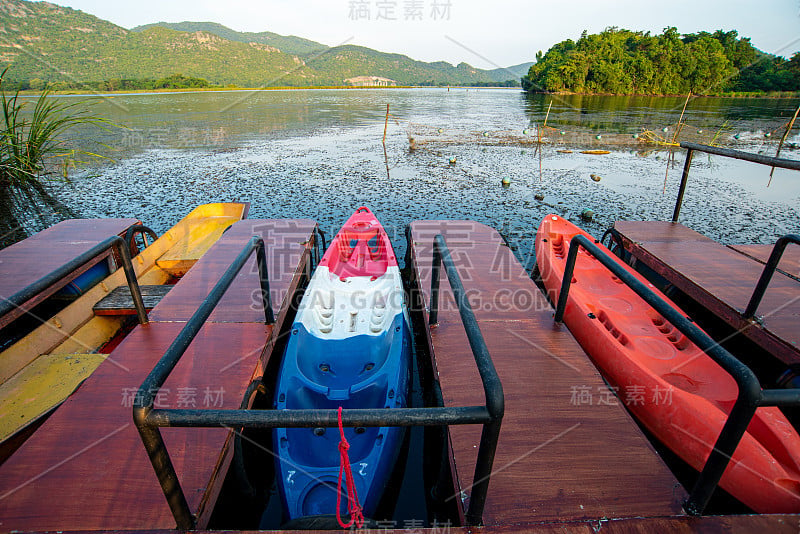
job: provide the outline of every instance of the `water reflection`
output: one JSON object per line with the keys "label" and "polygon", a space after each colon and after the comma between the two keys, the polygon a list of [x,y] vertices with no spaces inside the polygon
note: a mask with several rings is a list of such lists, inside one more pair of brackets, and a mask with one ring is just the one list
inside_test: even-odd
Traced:
{"label": "water reflection", "polygon": [[[633,134],[645,130],[656,130],[678,122],[687,97],[568,95],[522,95],[523,105],[531,124],[543,122],[549,103],[553,102],[548,125],[574,128],[590,131]],[[729,128],[773,130],[788,122],[796,108],[796,102],[789,99],[692,97],[687,106],[684,119],[690,127],[702,129],[718,129],[727,123]]]}

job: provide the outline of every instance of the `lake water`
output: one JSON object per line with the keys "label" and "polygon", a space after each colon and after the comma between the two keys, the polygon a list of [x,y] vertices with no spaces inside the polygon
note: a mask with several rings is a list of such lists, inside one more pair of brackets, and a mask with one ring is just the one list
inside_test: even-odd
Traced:
{"label": "lake water", "polygon": [[[525,266],[531,268],[534,235],[541,218],[552,212],[568,217],[599,237],[615,220],[670,219],[685,154],[678,149],[672,162],[668,151],[632,138],[646,131],[671,141],[685,98],[527,96],[517,89],[449,89],[315,90],[118,95],[97,99],[94,111],[127,128],[106,132],[82,132],[84,147],[112,157],[114,162],[94,163],[73,173],[71,183],[55,185],[55,194],[84,217],[137,217],[160,234],[200,203],[222,201],[249,201],[251,218],[313,218],[328,232],[334,232],[359,205],[369,206],[389,230],[400,258],[404,252],[404,227],[414,219],[473,219],[501,230]],[[769,187],[769,167],[697,153],[681,217],[683,223],[721,242],[772,242],[781,234],[800,231],[800,173],[777,169]],[[798,103],[790,100],[697,98],[688,103],[681,138],[718,142],[744,150],[774,155],[778,140]],[[542,132],[547,142],[537,151],[534,125],[545,121],[549,128]],[[780,155],[800,160],[797,134]],[[597,213],[593,222],[580,222],[579,213],[586,207]],[[581,148],[607,148],[608,155],[580,155]],[[391,111],[384,153],[382,140],[387,102]],[[500,185],[504,176],[511,180],[509,188]],[[92,140],[108,145],[97,149]]]}

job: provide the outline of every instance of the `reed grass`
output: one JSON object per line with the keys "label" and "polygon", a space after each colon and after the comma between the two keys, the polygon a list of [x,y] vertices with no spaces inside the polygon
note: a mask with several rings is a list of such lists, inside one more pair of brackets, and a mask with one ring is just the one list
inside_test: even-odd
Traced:
{"label": "reed grass", "polygon": [[35,101],[20,97],[19,91],[8,97],[2,85],[7,69],[0,74],[0,103],[2,107],[2,117],[0,125],[0,249],[27,236],[30,231],[35,231],[62,218],[76,216],[74,211],[63,205],[46,190],[45,181],[59,178],[67,180],[68,169],[81,162],[80,158],[104,158],[98,154],[70,147],[63,135],[79,126],[92,126],[107,129],[115,125],[110,121],[92,114],[85,101],[65,102],[52,98],[48,90],[43,91]]}

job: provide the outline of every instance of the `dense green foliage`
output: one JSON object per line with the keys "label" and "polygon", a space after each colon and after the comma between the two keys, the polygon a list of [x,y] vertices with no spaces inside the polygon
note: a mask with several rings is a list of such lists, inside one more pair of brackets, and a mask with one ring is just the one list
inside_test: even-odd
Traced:
{"label": "dense green foliage", "polygon": [[[162,79],[180,71],[190,78],[202,78],[214,85],[247,87],[345,85],[347,79],[362,76],[378,76],[391,79],[401,85],[411,85],[426,82],[434,84],[463,84],[495,81],[488,72],[463,64],[456,67],[444,62],[425,63],[397,54],[387,54],[363,47],[345,46],[319,50],[314,42],[290,37],[277,40],[269,37],[276,34],[243,34],[215,24],[201,24],[209,30],[188,32],[156,25],[140,31],[130,31],[82,12],[48,3],[19,0],[1,0],[0,9],[0,65],[14,65],[6,82],[9,86],[38,88],[49,84],[56,89],[67,88],[86,83],[89,89],[106,80]],[[305,46],[310,53],[296,55],[279,50],[278,43],[296,48]]]}
{"label": "dense green foliage", "polygon": [[540,91],[590,93],[639,94],[717,94],[732,91],[785,91],[800,90],[800,54],[795,54],[791,61],[765,54],[752,46],[748,37],[739,39],[736,31],[701,32],[696,34],[680,35],[675,27],[668,27],[660,35],[610,28],[599,34],[588,35],[585,31],[577,42],[567,39],[555,45],[545,54],[537,53],[537,61],[522,80],[523,88],[532,92]]}
{"label": "dense green foliage", "polygon": [[218,87],[201,78],[186,77],[180,73],[163,78],[156,79],[150,78],[124,79],[113,79],[96,82],[74,82],[64,81],[45,84],[44,80],[32,80],[28,82],[22,82],[18,85],[18,89],[25,90],[40,90],[46,88],[53,91],[66,91],[70,90],[97,91],[105,92],[110,91],[148,91],[166,89],[197,89]]}

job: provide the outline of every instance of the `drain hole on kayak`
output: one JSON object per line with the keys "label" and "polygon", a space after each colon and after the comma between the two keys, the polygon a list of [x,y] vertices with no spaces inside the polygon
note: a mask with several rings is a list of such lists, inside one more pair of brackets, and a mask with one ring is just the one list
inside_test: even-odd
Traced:
{"label": "drain hole on kayak", "polygon": [[667,321],[662,317],[653,311],[651,310],[647,312],[650,317],[651,321],[656,327],[660,327],[664,325]]}
{"label": "drain hole on kayak", "polygon": [[559,259],[563,259],[565,256],[565,252],[564,241],[563,236],[559,234],[553,239],[551,245],[554,253]]}
{"label": "drain hole on kayak", "polygon": [[621,332],[616,327],[613,323],[610,318],[605,311],[600,311],[597,317],[603,325],[611,334],[621,345],[625,346],[629,344],[629,339]]}
{"label": "drain hole on kayak", "polygon": [[666,339],[677,349],[682,351],[688,349],[691,345],[691,341],[670,323],[662,317],[654,312],[650,316],[651,321],[661,333],[665,335]]}
{"label": "drain hole on kayak", "polygon": [[682,351],[687,349],[691,346],[691,342],[687,337],[682,335],[678,340],[673,343],[673,344],[677,349]]}

